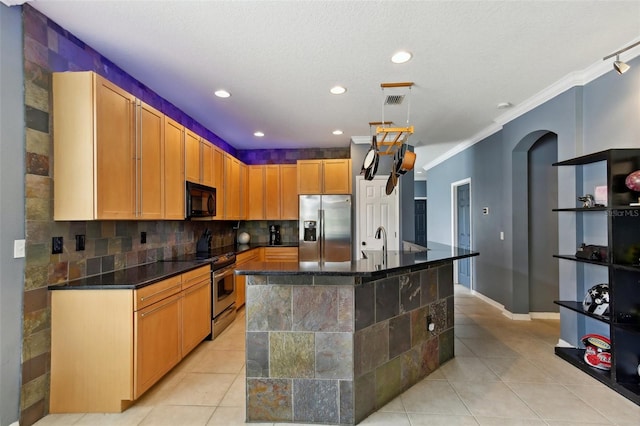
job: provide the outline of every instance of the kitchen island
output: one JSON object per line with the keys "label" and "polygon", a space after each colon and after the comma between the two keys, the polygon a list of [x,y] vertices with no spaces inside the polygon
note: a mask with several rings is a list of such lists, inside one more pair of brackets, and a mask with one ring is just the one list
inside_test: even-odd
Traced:
{"label": "kitchen island", "polygon": [[472,251],[435,243],[428,243],[428,250],[417,252],[389,252],[385,258],[380,251],[364,252],[366,258],[349,262],[250,262],[237,269],[235,274],[247,276],[246,303],[246,357],[247,421],[290,422],[336,424],[356,424],[436,369],[454,356],[453,260],[479,255]]}

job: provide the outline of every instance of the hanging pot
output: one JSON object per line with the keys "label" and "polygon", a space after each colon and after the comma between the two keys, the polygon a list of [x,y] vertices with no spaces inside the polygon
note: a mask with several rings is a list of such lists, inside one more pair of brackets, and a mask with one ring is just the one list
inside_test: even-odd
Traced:
{"label": "hanging pot", "polygon": [[394,162],[395,166],[394,171],[395,169],[396,173],[400,173],[403,160],[406,150],[407,146],[404,143],[399,147],[394,156]]}
{"label": "hanging pot", "polygon": [[404,175],[406,172],[412,170],[414,167],[416,158],[416,154],[414,152],[410,151],[406,151],[404,154],[400,168],[399,173]]}
{"label": "hanging pot", "polygon": [[385,189],[386,195],[391,195],[394,189],[397,184],[398,178],[398,176],[395,170],[396,166],[396,162],[394,160],[394,162],[391,169],[390,175],[387,181],[386,187]]}

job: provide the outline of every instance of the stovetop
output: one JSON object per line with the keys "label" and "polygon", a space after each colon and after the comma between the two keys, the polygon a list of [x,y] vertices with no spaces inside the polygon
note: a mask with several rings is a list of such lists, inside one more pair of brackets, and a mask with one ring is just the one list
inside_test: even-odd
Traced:
{"label": "stovetop", "polygon": [[163,260],[165,262],[191,262],[195,261],[210,262],[213,270],[219,269],[228,265],[235,263],[236,259],[236,256],[234,252],[218,253],[214,254],[210,252],[200,252],[196,253],[186,254],[172,258]]}

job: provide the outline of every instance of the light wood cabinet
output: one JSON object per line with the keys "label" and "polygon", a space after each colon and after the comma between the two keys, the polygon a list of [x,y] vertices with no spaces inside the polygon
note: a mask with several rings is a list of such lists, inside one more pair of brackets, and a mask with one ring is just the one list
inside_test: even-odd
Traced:
{"label": "light wood cabinet", "polygon": [[298,194],[350,194],[352,190],[351,179],[351,159],[327,159],[325,160],[298,160],[297,165],[297,174]]}
{"label": "light wood cabinet", "polygon": [[239,160],[239,171],[240,176],[239,180],[240,192],[240,205],[239,220],[245,220],[247,216],[247,212],[249,208],[250,201],[248,197],[248,166]]}
{"label": "light wood cabinet", "polygon": [[249,165],[248,191],[249,207],[247,220],[298,220],[297,173],[297,168],[295,164],[283,164],[279,165]]}
{"label": "light wood cabinet", "polygon": [[180,324],[181,320],[181,313],[180,294],[175,294],[134,313],[134,336],[135,340],[134,347],[134,400],[139,397],[178,363],[181,358]]}
{"label": "light wood cabinet", "polygon": [[163,114],[102,77],[92,72],[66,72],[53,74],[54,180],[54,220],[163,219],[165,212],[165,139],[165,118]]}
{"label": "light wood cabinet", "polygon": [[268,247],[264,247],[264,261],[267,262],[293,261],[298,262],[298,247],[276,247],[270,246]]}
{"label": "light wood cabinet", "polygon": [[264,165],[248,165],[248,187],[247,189],[249,201],[246,220],[261,220],[265,219],[265,186]]}
{"label": "light wood cabinet", "polygon": [[298,210],[299,206],[297,190],[297,166],[294,164],[282,164],[280,167],[280,197],[281,211],[280,218],[283,220],[296,220],[299,218],[299,214]]}
{"label": "light wood cabinet", "polygon": [[[246,298],[246,275],[235,275],[236,295],[236,299],[235,303],[236,309],[240,308],[245,304]],[[236,259],[236,265],[240,266],[252,261],[259,261],[261,258],[262,248],[256,248],[258,249],[253,249],[243,252],[237,254]]]}
{"label": "light wood cabinet", "polygon": [[164,217],[165,196],[164,163],[165,135],[164,114],[141,101],[136,101],[136,174],[139,180],[136,190],[136,217],[140,219],[149,219],[158,220]]}
{"label": "light wood cabinet", "polygon": [[164,218],[181,220],[185,218],[185,191],[184,156],[185,152],[184,147],[184,127],[170,118],[165,117],[164,147],[165,151],[164,156],[164,191],[165,195],[164,210]]}
{"label": "light wood cabinet", "polygon": [[280,168],[279,165],[265,165],[265,184],[264,188],[265,192],[265,213],[266,219],[279,219],[281,216],[281,208],[280,204],[281,192]]}
{"label": "light wood cabinet", "polygon": [[240,214],[241,189],[240,174],[240,161],[236,158],[227,153],[224,153],[224,184],[225,188],[224,193],[224,218],[228,220],[237,220],[241,219]]}
{"label": "light wood cabinet", "polygon": [[170,370],[211,332],[211,267],[207,265],[136,290],[59,290],[51,292],[51,372],[50,413],[87,412],[122,412]]}
{"label": "light wood cabinet", "polygon": [[215,220],[224,220],[224,198],[225,194],[224,177],[224,151],[213,145],[212,155],[213,185],[216,189],[216,215]]}
{"label": "light wood cabinet", "polygon": [[214,158],[213,156],[214,146],[191,130],[185,129],[185,156],[186,180],[192,182],[211,187],[215,187],[215,179],[213,166]]}
{"label": "light wood cabinet", "polygon": [[183,358],[211,333],[211,311],[212,307],[211,288],[211,272],[209,267],[204,267],[182,274],[182,293],[183,297],[182,302],[182,354]]}

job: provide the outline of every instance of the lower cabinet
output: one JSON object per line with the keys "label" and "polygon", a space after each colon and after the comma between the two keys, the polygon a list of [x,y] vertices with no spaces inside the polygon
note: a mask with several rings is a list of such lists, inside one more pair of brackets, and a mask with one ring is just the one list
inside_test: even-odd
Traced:
{"label": "lower cabinet", "polygon": [[136,290],[52,290],[51,295],[51,362],[50,413],[93,412],[122,412],[176,365],[211,332],[211,267],[207,265]]}
{"label": "lower cabinet", "polygon": [[[240,309],[245,304],[246,298],[246,275],[235,275],[236,300],[235,303],[236,309]],[[236,254],[236,267],[243,265],[251,261],[258,261],[262,260],[263,248],[257,248]]]}
{"label": "lower cabinet", "polygon": [[264,262],[298,261],[298,247],[264,247]]}

